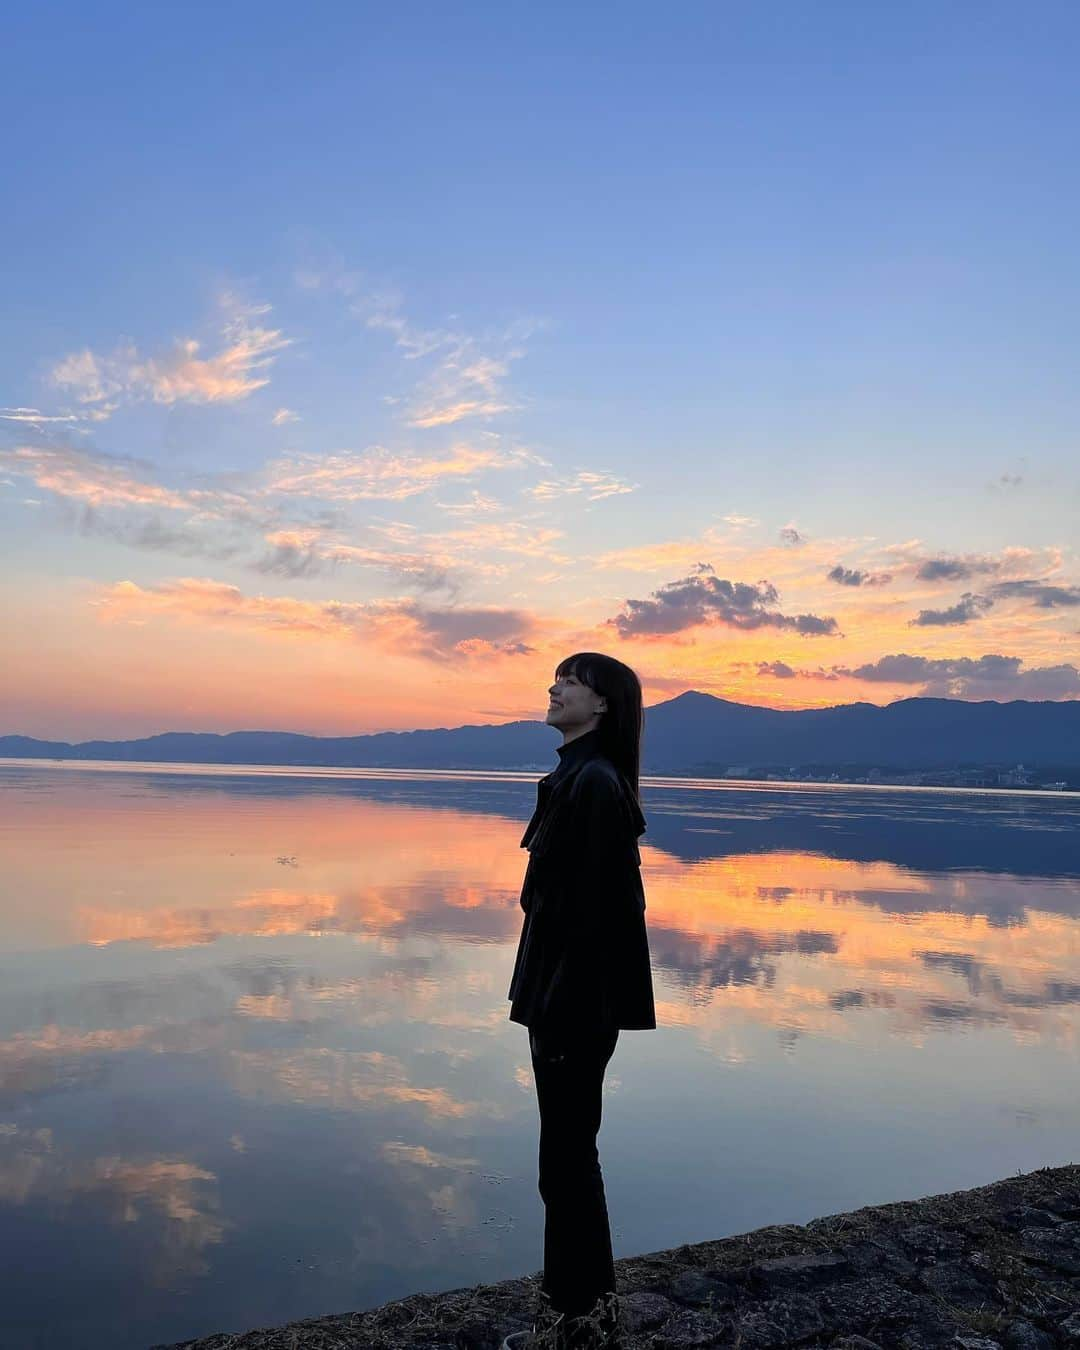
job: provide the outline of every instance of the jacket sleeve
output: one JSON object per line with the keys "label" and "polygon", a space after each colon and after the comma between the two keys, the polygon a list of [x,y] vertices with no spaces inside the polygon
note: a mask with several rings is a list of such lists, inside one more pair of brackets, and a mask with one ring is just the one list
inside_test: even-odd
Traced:
{"label": "jacket sleeve", "polygon": [[553,935],[559,953],[543,999],[539,1023],[553,1035],[569,1035],[575,1030],[600,1024],[604,1020],[612,963],[618,959],[621,908],[638,903],[630,869],[637,866],[636,836],[620,785],[610,774],[585,768],[579,774],[567,812],[566,852],[560,851],[558,920]]}
{"label": "jacket sleeve", "polygon": [[633,903],[633,893],[628,884],[628,867],[636,865],[638,855],[632,825],[619,784],[608,773],[582,772],[578,798],[574,805],[574,855],[569,869],[565,911],[568,939],[574,946],[591,953],[602,947],[605,934],[619,919],[620,906]]}

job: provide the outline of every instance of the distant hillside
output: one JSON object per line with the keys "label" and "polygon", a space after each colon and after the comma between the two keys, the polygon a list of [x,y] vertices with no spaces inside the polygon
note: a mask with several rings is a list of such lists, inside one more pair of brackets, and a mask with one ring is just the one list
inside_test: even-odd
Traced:
{"label": "distant hillside", "polygon": [[[734,767],[781,768],[797,765],[858,765],[930,770],[964,763],[1080,767],[1080,702],[977,702],[924,698],[902,699],[883,708],[867,703],[797,711],[779,711],[736,703],[692,690],[647,709],[642,771],[648,774],[717,774]],[[262,764],[356,767],[545,769],[554,765],[559,734],[540,720],[504,724],[380,733],[351,737],[314,737],[274,731],[245,731],[226,734],[170,733],[129,741],[51,742],[15,735],[0,737],[0,757],[55,758],[225,764]]]}

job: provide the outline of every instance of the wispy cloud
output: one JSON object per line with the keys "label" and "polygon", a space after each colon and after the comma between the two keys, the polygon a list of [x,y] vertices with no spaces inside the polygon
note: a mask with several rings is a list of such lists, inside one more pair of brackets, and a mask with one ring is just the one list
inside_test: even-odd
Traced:
{"label": "wispy cloud", "polygon": [[37,485],[61,495],[94,505],[147,506],[186,509],[192,506],[191,496],[151,481],[153,466],[132,457],[90,453],[79,448],[59,447],[16,446],[13,450],[0,450],[0,462],[11,472],[31,478]]}
{"label": "wispy cloud", "polygon": [[509,520],[476,522],[467,529],[441,532],[427,536],[431,542],[452,543],[457,551],[475,552],[482,555],[491,552],[503,552],[565,564],[572,561],[571,555],[554,550],[552,546],[556,541],[565,537],[564,531],[553,526],[537,525],[530,521]]}
{"label": "wispy cloud", "polygon": [[346,501],[366,499],[400,500],[429,491],[446,479],[467,478],[485,470],[514,468],[530,461],[527,452],[507,451],[494,447],[461,444],[442,454],[431,455],[403,454],[379,446],[361,453],[346,451],[328,455],[298,455],[280,458],[266,467],[263,490]]}
{"label": "wispy cloud", "polygon": [[506,518],[477,520],[465,526],[448,530],[425,531],[407,522],[372,523],[367,527],[370,532],[401,548],[412,550],[425,557],[448,558],[467,563],[471,570],[479,570],[490,576],[502,575],[506,570],[505,566],[490,561],[492,555],[505,554],[563,564],[572,562],[571,556],[556,549],[556,542],[565,537],[562,529],[526,520]]}
{"label": "wispy cloud", "polygon": [[135,401],[148,398],[160,404],[233,402],[244,399],[270,382],[266,372],[278,353],[292,342],[280,330],[267,328],[258,322],[270,309],[269,305],[244,306],[229,295],[221,302],[226,312],[222,332],[224,347],[213,356],[200,355],[201,344],[193,338],[179,339],[168,354],[143,358],[132,343],[123,343],[111,353],[102,356],[88,349],[70,354],[53,367],[51,382],[84,405],[95,405],[100,413],[122,400]]}
{"label": "wispy cloud", "polygon": [[[140,459],[69,447],[22,446],[0,452],[0,467],[12,473],[11,486],[21,477],[50,492],[56,524],[84,535],[108,538],[130,547],[180,556],[238,561],[260,573],[296,578],[324,575],[343,567],[371,568],[425,592],[441,589],[456,597],[467,577],[502,578],[508,569],[500,554],[564,564],[571,559],[554,546],[564,533],[556,527],[499,516],[503,504],[477,493],[456,508],[441,505],[456,528],[426,532],[407,522],[368,521],[353,527],[341,506],[319,504],[317,498],[335,495],[332,488],[320,490],[320,472],[335,469],[314,458],[312,480],[281,473],[251,484],[243,475],[203,476],[203,482],[174,488],[160,483],[156,467]],[[463,472],[446,474],[447,461],[418,460],[380,467],[393,471],[389,482],[368,484],[367,496],[398,496],[406,484],[392,474],[412,474],[421,488],[459,477],[482,461],[460,459],[450,466]],[[349,483],[346,464],[337,495],[346,502],[359,494]],[[146,513],[166,511],[188,517],[176,523]]]}
{"label": "wispy cloud", "polygon": [[279,427],[300,420],[299,415],[289,408],[282,407],[276,410],[271,419],[271,424],[275,427]]}
{"label": "wispy cloud", "polygon": [[503,509],[502,503],[498,500],[473,489],[469,498],[461,502],[452,502],[438,501],[439,510],[452,515],[489,515],[497,513]]}
{"label": "wispy cloud", "polygon": [[265,536],[266,551],[251,565],[259,572],[293,578],[320,576],[336,570],[340,564],[360,565],[383,571],[400,582],[411,584],[426,592],[445,590],[456,596],[460,588],[460,580],[453,575],[458,559],[370,547],[327,539],[324,530],[318,527],[276,529]]}
{"label": "wispy cloud", "polygon": [[307,601],[288,596],[248,596],[236,586],[208,579],[188,577],[144,588],[128,580],[111,585],[91,602],[104,621],[144,623],[149,617],[162,616],[214,626],[267,631],[289,638],[367,639],[399,653],[438,663],[457,662],[498,654],[513,656],[530,654],[535,620],[527,611],[491,606],[440,608],[401,598],[367,601]]}
{"label": "wispy cloud", "polygon": [[634,492],[640,485],[604,473],[580,469],[575,475],[564,479],[545,480],[522,491],[540,501],[547,501],[567,496],[580,495],[591,501]]}
{"label": "wispy cloud", "polygon": [[488,419],[510,410],[513,405],[489,399],[454,399],[449,398],[429,403],[414,411],[407,421],[410,426],[425,429],[452,425],[469,418],[479,418]]}
{"label": "wispy cloud", "polygon": [[[524,342],[537,325],[532,321],[519,321],[499,332],[478,338],[455,328],[424,328],[405,317],[401,296],[386,290],[352,295],[351,309],[371,329],[388,333],[408,361],[428,363],[402,413],[407,424],[421,430],[451,426],[468,419],[488,421],[521,406],[508,396],[505,387],[511,364],[524,356]],[[358,277],[345,286],[346,293],[361,289]]]}
{"label": "wispy cloud", "polygon": [[50,415],[43,414],[36,408],[0,408],[0,420],[37,425],[42,424],[72,424],[77,423],[81,420],[78,414]]}

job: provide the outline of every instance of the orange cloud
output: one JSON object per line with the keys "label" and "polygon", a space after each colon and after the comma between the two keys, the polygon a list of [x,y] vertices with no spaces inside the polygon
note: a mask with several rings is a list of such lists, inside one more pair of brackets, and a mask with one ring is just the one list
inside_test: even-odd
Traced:
{"label": "orange cloud", "polygon": [[640,484],[631,484],[612,475],[582,469],[574,476],[566,479],[546,480],[525,490],[526,494],[540,501],[554,500],[560,497],[582,494],[589,500],[600,500],[610,496],[627,494],[637,490]]}
{"label": "orange cloud", "polygon": [[30,1130],[14,1127],[0,1130],[0,1199],[17,1206],[43,1200],[53,1208],[87,1200],[96,1201],[100,1215],[115,1224],[136,1224],[151,1214],[165,1222],[149,1227],[139,1246],[149,1267],[147,1278],[153,1283],[173,1282],[178,1275],[203,1275],[210,1269],[203,1251],[221,1242],[231,1222],[219,1216],[216,1174],[184,1159],[158,1158],[131,1160],[116,1156],[103,1156],[86,1160],[66,1157],[57,1149],[50,1129]]}
{"label": "orange cloud", "polygon": [[285,493],[346,501],[369,499],[401,500],[428,491],[444,479],[468,477],[484,470],[517,467],[523,462],[521,452],[507,453],[492,447],[478,447],[460,444],[443,456],[402,455],[378,446],[361,454],[349,450],[330,455],[301,455],[280,458],[267,467],[262,493]]}
{"label": "orange cloud", "polygon": [[162,616],[217,626],[255,629],[291,638],[313,637],[355,640],[358,635],[384,646],[421,659],[438,661],[496,652],[514,656],[532,651],[526,640],[535,625],[528,612],[492,606],[438,608],[407,599],[360,602],[308,601],[287,597],[246,596],[238,587],[206,578],[182,578],[153,587],[141,587],[130,581],[117,582],[91,601],[104,623],[143,623],[149,618]]}
{"label": "orange cloud", "polygon": [[30,478],[40,487],[94,506],[149,506],[174,509],[189,509],[192,505],[192,497],[137,476],[136,469],[148,467],[131,459],[90,454],[78,448],[63,447],[19,446],[12,450],[0,450],[0,462],[7,470]]}
{"label": "orange cloud", "polygon": [[188,337],[177,341],[171,353],[161,357],[141,358],[133,344],[123,344],[109,355],[101,356],[88,349],[67,356],[56,365],[51,374],[52,384],[72,394],[80,403],[103,405],[107,399],[148,397],[161,404],[234,402],[245,398],[270,382],[263,373],[272,363],[277,353],[292,342],[279,330],[266,328],[253,321],[269,311],[270,305],[241,306],[228,296],[222,301],[227,311],[223,334],[226,345],[213,357],[200,356],[201,343]]}
{"label": "orange cloud", "polygon": [[419,428],[430,428],[454,424],[467,418],[478,417],[489,418],[510,410],[512,405],[491,400],[460,400],[456,402],[442,405],[431,405],[414,413],[408,420],[409,425]]}
{"label": "orange cloud", "polygon": [[320,1047],[289,1052],[267,1051],[231,1051],[227,1063],[233,1087],[239,1092],[260,1098],[271,1097],[313,1105],[364,1111],[383,1106],[413,1105],[422,1108],[423,1116],[446,1120],[460,1120],[475,1117],[505,1119],[509,1111],[499,1102],[462,1100],[445,1088],[437,1086],[426,1087],[410,1083],[402,1061],[379,1052],[345,1051]]}

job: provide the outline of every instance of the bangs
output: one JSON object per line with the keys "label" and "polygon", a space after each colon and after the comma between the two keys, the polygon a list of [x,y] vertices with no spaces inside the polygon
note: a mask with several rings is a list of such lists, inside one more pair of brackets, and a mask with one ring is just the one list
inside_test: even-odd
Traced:
{"label": "bangs", "polygon": [[555,671],[555,679],[571,675],[595,690],[598,688],[596,678],[597,673],[589,659],[587,654],[577,653],[566,658],[560,662]]}

